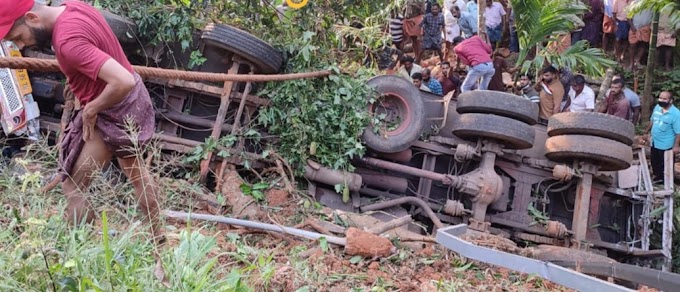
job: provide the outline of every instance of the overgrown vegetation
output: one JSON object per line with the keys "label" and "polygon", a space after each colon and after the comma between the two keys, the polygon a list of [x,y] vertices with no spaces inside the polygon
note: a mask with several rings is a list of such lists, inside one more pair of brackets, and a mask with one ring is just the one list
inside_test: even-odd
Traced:
{"label": "overgrown vegetation", "polygon": [[[286,157],[289,162],[301,170],[307,159],[313,159],[326,166],[336,169],[352,170],[350,159],[357,155],[362,155],[365,149],[359,137],[371,119],[366,108],[373,95],[365,85],[368,78],[377,74],[370,69],[360,67],[364,53],[383,46],[387,35],[381,28],[390,6],[376,1],[361,3],[354,1],[322,1],[309,3],[305,8],[285,14],[284,20],[279,20],[274,9],[274,4],[269,5],[259,1],[190,1],[156,0],[143,3],[131,0],[118,1],[98,0],[103,7],[131,18],[139,26],[140,40],[147,47],[161,45],[170,49],[173,43],[180,43],[182,49],[193,50],[197,48],[192,35],[210,21],[229,24],[246,30],[260,37],[282,51],[287,58],[287,72],[306,72],[318,70],[332,70],[335,74],[327,78],[298,80],[279,83],[270,83],[256,94],[271,99],[271,105],[259,114],[259,124],[267,128],[270,133],[278,136],[277,152]],[[209,141],[198,150],[193,162],[200,161],[203,154],[222,144],[217,141]],[[359,30],[353,30],[342,22],[350,20],[362,22],[366,26]],[[201,57],[197,53],[191,57]]]}

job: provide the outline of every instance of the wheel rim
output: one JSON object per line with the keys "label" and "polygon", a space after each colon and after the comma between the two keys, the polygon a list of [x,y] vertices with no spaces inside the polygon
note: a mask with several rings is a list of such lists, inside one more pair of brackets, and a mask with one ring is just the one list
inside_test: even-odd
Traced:
{"label": "wheel rim", "polygon": [[369,106],[369,112],[375,117],[380,118],[383,114],[385,118],[381,118],[379,124],[372,123],[373,127],[377,127],[381,132],[387,136],[394,136],[403,133],[408,127],[412,119],[412,112],[407,100],[400,95],[392,92],[388,92],[381,95],[374,103]]}

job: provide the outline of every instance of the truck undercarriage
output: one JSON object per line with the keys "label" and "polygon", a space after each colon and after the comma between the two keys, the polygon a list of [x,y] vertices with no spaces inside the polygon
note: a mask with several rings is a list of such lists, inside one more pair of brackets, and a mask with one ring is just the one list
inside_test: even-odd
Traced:
{"label": "truck undercarriage", "polygon": [[[666,171],[665,187],[657,188],[652,185],[645,148],[633,148],[634,125],[624,120],[596,113],[565,113],[554,116],[547,125],[535,124],[539,109],[528,100],[505,93],[477,91],[462,94],[456,99],[420,92],[407,81],[395,76],[378,76],[368,82],[382,97],[367,109],[381,119],[366,129],[363,139],[370,151],[353,162],[357,169],[351,173],[337,172],[309,160],[305,175],[310,182],[309,192],[320,202],[332,208],[358,212],[373,211],[395,206],[401,207],[430,227],[428,231],[451,230],[447,225],[466,224],[469,229],[511,239],[521,245],[548,245],[587,251],[624,263],[648,265],[655,259],[663,259],[663,271],[668,271],[671,259],[673,199],[672,164]],[[258,83],[226,81],[222,86],[216,83],[147,78],[146,82],[156,106],[157,137],[166,153],[190,153],[208,137],[218,138],[230,134],[240,134],[252,124],[260,108],[268,106],[267,98],[254,95]],[[50,132],[59,132],[63,125],[62,115],[68,107],[69,96],[64,90],[63,77],[58,73],[32,73],[28,88],[20,70],[1,69],[13,75],[1,75],[3,92],[2,114],[3,128],[8,135],[23,135],[34,139],[38,120],[41,128]],[[203,34],[204,54],[210,61],[197,70],[204,72],[226,72],[230,75],[278,72],[282,62],[275,49],[253,36],[225,25],[212,25]],[[201,178],[207,180],[211,171],[227,163],[239,164],[251,157],[252,167],[264,167],[266,162],[261,161],[262,148],[242,137],[231,150],[240,154],[228,158],[211,155],[201,162]],[[350,201],[345,203],[333,189],[336,184],[346,184],[351,193]],[[661,229],[662,247],[654,250],[649,240],[654,228]],[[9,43],[3,46],[3,56],[17,56]],[[14,103],[10,90],[23,97],[20,110]],[[667,283],[676,281],[677,277],[666,274],[656,274]],[[276,140],[263,129],[258,129],[265,142]],[[364,198],[377,198],[387,201],[369,204]],[[50,58],[41,54],[31,53],[30,58]],[[244,51],[248,46],[257,50]],[[35,113],[38,104],[42,112]]]}

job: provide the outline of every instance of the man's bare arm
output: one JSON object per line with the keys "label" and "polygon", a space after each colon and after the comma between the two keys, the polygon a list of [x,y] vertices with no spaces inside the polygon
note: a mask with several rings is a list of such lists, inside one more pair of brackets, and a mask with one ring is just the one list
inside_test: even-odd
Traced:
{"label": "man's bare arm", "polygon": [[635,125],[639,124],[640,114],[641,107],[638,106],[633,108],[633,115],[632,120]]}
{"label": "man's bare arm", "polygon": [[99,72],[98,77],[106,82],[107,84],[101,94],[89,103],[86,106],[84,110],[96,114],[110,108],[123,100],[135,86],[135,81],[133,75],[119,63],[112,58],[105,62]]}
{"label": "man's bare arm", "polygon": [[599,106],[598,111],[598,112],[602,113],[606,113],[607,111],[607,104],[605,103],[603,103]]}

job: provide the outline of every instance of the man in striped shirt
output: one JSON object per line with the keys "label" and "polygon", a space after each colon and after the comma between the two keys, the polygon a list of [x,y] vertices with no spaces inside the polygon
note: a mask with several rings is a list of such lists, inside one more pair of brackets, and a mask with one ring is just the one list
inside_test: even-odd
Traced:
{"label": "man in striped shirt", "polygon": [[403,17],[395,11],[393,11],[389,20],[389,31],[391,35],[392,39],[392,43],[398,48],[396,49],[403,50],[402,46],[403,36]]}

